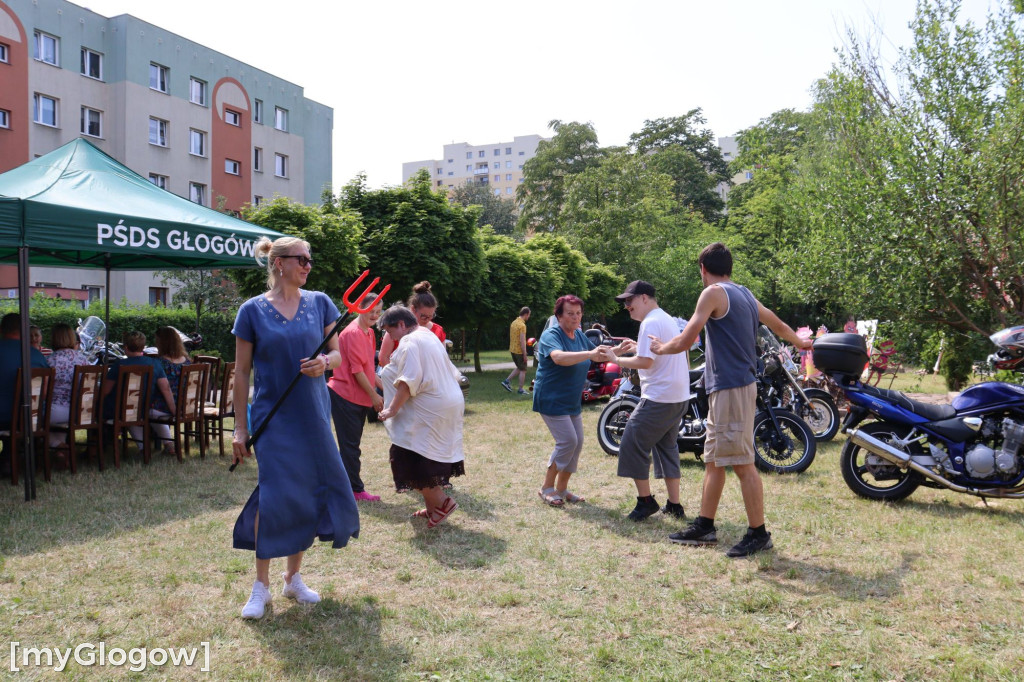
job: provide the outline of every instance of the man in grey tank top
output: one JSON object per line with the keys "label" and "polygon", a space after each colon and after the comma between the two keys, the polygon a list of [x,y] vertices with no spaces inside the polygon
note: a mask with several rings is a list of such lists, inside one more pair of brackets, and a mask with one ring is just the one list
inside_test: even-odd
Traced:
{"label": "man in grey tank top", "polygon": [[800,339],[791,328],[757,300],[748,289],[731,281],[732,257],[728,248],[720,242],[707,246],[699,256],[701,278],[705,287],[698,300],[695,311],[683,331],[666,343],[652,337],[651,350],[656,354],[675,354],[690,348],[702,329],[706,329],[706,353],[705,388],[710,400],[704,456],[705,466],[700,515],[685,530],[669,535],[672,542],[688,545],[712,545],[718,543],[714,520],[726,480],[726,467],[731,466],[738,477],[748,520],[748,530],[742,539],[726,553],[730,557],[744,557],[772,547],[771,535],[765,528],[762,481],[754,464],[753,425],[756,401],[756,334],[759,323],[765,324],[778,336],[800,348],[811,348],[811,341]]}

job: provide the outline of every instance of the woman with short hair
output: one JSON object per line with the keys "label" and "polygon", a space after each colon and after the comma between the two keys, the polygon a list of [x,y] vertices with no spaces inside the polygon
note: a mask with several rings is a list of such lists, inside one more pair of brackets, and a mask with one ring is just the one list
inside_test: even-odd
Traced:
{"label": "woman with short hair", "polygon": [[[53,351],[47,359],[49,366],[55,370],[52,407],[50,413],[50,423],[68,423],[70,414],[70,403],[75,367],[87,365],[89,360],[78,349],[78,336],[69,324],[58,323],[51,329],[51,344]],[[65,437],[62,433],[50,432],[49,445],[55,449],[65,444]]]}
{"label": "woman with short hair", "polygon": [[545,478],[539,493],[542,500],[552,506],[562,506],[565,502],[576,503],[584,501],[583,497],[575,495],[568,490],[569,479],[576,470],[583,443],[583,429],[581,411],[583,387],[586,383],[589,363],[614,359],[614,355],[608,346],[595,346],[581,329],[583,301],[574,295],[564,295],[556,301],[554,313],[557,323],[544,331],[536,345],[535,353],[538,363],[534,386],[533,410],[540,414],[555,441],[555,446],[549,458]]}
{"label": "woman with short hair", "polygon": [[412,488],[421,494],[426,506],[412,515],[427,519],[427,527],[432,528],[444,521],[458,506],[454,499],[445,493],[442,486],[452,477],[464,475],[464,457],[462,445],[462,426],[465,403],[459,383],[459,373],[449,359],[445,348],[429,330],[420,325],[412,310],[395,304],[381,315],[377,325],[400,344],[380,376],[385,393],[386,407],[379,414],[391,437],[390,462],[396,488]]}

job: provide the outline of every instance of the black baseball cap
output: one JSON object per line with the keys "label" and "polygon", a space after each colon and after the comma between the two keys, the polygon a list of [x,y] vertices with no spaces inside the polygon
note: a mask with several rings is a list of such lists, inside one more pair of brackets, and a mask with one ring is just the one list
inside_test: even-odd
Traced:
{"label": "black baseball cap", "polygon": [[628,285],[623,293],[614,298],[620,303],[630,298],[640,295],[647,295],[653,298],[656,296],[654,286],[647,282],[642,280],[635,280]]}

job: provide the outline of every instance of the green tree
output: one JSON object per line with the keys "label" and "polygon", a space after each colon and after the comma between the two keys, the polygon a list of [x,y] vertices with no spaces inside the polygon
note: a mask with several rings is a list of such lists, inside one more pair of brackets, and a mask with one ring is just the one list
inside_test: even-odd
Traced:
{"label": "green tree", "polygon": [[[308,241],[315,262],[307,281],[307,288],[324,292],[339,301],[343,293],[365,265],[366,259],[359,253],[359,240],[362,230],[358,216],[352,212],[338,211],[330,206],[308,206],[280,196],[267,203],[243,208],[241,219]],[[244,297],[254,296],[266,290],[266,273],[262,268],[227,271]]]}
{"label": "green tree", "polygon": [[723,157],[713,132],[708,128],[700,108],[691,110],[682,116],[646,120],[641,130],[630,137],[630,148],[638,154],[645,156],[653,169],[672,178],[673,197],[681,210],[696,210],[710,223],[720,219],[724,204],[717,190],[718,183],[730,181],[729,168]]}
{"label": "green tree", "polygon": [[[823,133],[808,145],[800,175],[800,198],[808,208],[808,237],[804,278],[792,280],[792,287],[806,297],[855,301],[881,318],[907,318],[960,334],[985,335],[1024,316],[1024,141],[1024,50],[1020,38],[1020,17],[1005,8],[981,28],[960,20],[957,0],[923,0],[912,23],[913,44],[901,50],[893,79],[877,54],[853,35],[839,63],[817,87],[815,108]],[[952,387],[963,381],[964,363],[952,362],[946,377]]]}
{"label": "green tree", "polygon": [[498,234],[510,235],[514,233],[518,219],[518,209],[516,203],[511,199],[504,199],[494,194],[488,186],[471,182],[467,182],[454,188],[450,194],[451,200],[467,207],[475,205],[482,208],[478,220],[478,227],[489,226]]}
{"label": "green tree", "polygon": [[606,152],[599,147],[597,134],[592,124],[583,124],[576,122],[563,122],[557,119],[550,122],[549,126],[555,133],[552,140],[540,140],[534,157],[526,161],[523,170],[523,181],[517,189],[516,197],[521,209],[519,217],[519,230],[528,234],[541,231],[557,231],[562,227],[561,215],[566,193],[566,185],[569,178],[597,165]]}
{"label": "green tree", "polygon": [[205,313],[222,313],[226,311],[237,309],[242,300],[237,287],[223,271],[216,271],[189,269],[185,270],[159,271],[164,286],[174,286],[173,302],[176,307],[191,307],[195,313],[195,332],[201,332],[201,321]]}
{"label": "green tree", "polygon": [[339,207],[358,212],[364,225],[363,249],[374,275],[392,284],[391,299],[408,297],[414,284],[423,280],[429,280],[439,300],[440,322],[446,327],[468,327],[472,321],[469,315],[470,305],[477,298],[484,272],[483,252],[477,223],[480,211],[478,206],[467,207],[449,201],[445,193],[432,191],[428,172],[421,169],[405,186],[368,190],[361,174],[344,188],[338,200]]}
{"label": "green tree", "polygon": [[589,262],[584,254],[572,248],[566,239],[557,235],[544,234],[532,236],[523,247],[529,251],[546,254],[550,262],[551,274],[554,298],[546,302],[545,308],[551,308],[556,297],[566,294],[574,294],[584,299],[589,295],[587,274]]}

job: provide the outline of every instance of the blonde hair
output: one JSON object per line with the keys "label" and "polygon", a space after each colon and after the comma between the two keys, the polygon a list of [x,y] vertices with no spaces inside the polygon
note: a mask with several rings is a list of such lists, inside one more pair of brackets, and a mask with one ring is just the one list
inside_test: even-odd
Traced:
{"label": "blonde hair", "polygon": [[53,351],[64,349],[74,349],[77,342],[77,335],[70,325],[63,323],[57,323],[51,330],[51,343]]}
{"label": "blonde hair", "polygon": [[280,257],[289,255],[289,251],[297,245],[302,245],[309,251],[309,243],[297,237],[282,237],[273,241],[264,236],[257,241],[254,247],[255,260],[261,266],[266,268],[268,273],[267,285],[268,291],[276,287],[277,275],[273,266],[275,260]]}

